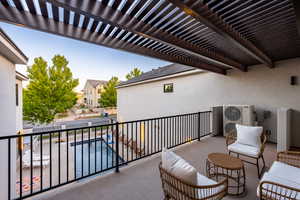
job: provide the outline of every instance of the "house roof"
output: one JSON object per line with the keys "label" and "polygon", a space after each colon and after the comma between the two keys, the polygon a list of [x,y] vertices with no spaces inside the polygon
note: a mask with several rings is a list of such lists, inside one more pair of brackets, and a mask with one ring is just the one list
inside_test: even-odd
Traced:
{"label": "house roof", "polygon": [[19,80],[24,81],[28,80],[28,77],[27,76],[20,73],[21,72],[16,71],[16,78]]}
{"label": "house roof", "polygon": [[99,85],[103,85],[107,83],[107,81],[103,80],[94,80],[88,79],[87,82],[88,83],[93,87],[95,88]]}
{"label": "house roof", "polygon": [[16,64],[25,64],[28,62],[28,58],[26,56],[18,47],[6,33],[0,28],[0,54],[2,55],[13,63]]}
{"label": "house roof", "polygon": [[135,77],[127,81],[124,81],[119,84],[118,87],[140,82],[153,79],[164,77],[171,75],[178,74],[184,72],[195,70],[197,70],[196,68],[184,65],[178,64],[171,64],[166,66],[157,68],[158,69],[153,69],[150,71],[144,73],[137,77]]}

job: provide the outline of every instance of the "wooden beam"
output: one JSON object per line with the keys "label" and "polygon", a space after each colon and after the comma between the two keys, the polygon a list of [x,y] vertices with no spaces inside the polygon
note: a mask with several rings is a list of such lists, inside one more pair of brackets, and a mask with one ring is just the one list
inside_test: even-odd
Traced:
{"label": "wooden beam", "polygon": [[203,10],[201,13],[192,8],[188,6],[180,0],[167,0],[171,3],[175,5],[187,14],[193,17],[200,22],[212,30],[226,39],[246,53],[255,59],[271,68],[274,66],[272,61],[263,51],[259,49],[252,43],[246,39],[229,25],[225,22],[205,5],[202,1],[197,1],[197,7]]}
{"label": "wooden beam", "polygon": [[199,62],[195,62],[178,56],[173,56],[154,51],[154,50],[142,47],[108,36],[101,34],[100,36],[97,32],[93,32],[76,27],[51,19],[46,18],[40,15],[36,15],[26,11],[20,11],[16,8],[10,7],[5,7],[2,5],[0,5],[0,20],[6,22],[14,24],[19,26],[33,29],[66,37],[91,43],[121,50],[142,55],[152,57],[171,62],[192,66],[198,68],[217,73],[222,74],[226,74],[226,70],[220,68],[209,64]]}
{"label": "wooden beam", "polygon": [[236,68],[242,71],[246,71],[246,67],[234,60],[224,56],[218,53],[207,51],[209,50],[194,45],[162,30],[138,20],[134,17],[130,16],[129,14],[125,14],[116,9],[107,5],[102,2],[93,0],[87,0],[83,1],[79,0],[43,0],[50,2],[55,5],[64,8],[83,15],[111,25],[117,27],[121,28],[127,31],[132,32],[140,36],[154,40],[158,42],[175,48],[192,56],[197,57],[207,63],[219,66],[223,66]]}
{"label": "wooden beam", "polygon": [[293,0],[293,3],[296,17],[296,21],[298,33],[299,37],[300,35],[300,1],[298,0]]}

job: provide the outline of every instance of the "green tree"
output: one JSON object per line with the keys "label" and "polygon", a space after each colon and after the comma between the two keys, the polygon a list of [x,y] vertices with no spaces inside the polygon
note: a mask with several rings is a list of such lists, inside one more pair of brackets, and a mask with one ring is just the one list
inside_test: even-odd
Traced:
{"label": "green tree", "polygon": [[133,70],[129,72],[126,76],[126,79],[129,80],[135,77],[136,77],[140,76],[143,72],[139,69],[138,68],[134,68]]}
{"label": "green tree", "polygon": [[34,59],[33,65],[27,68],[28,75],[29,79],[29,83],[23,94],[23,111],[24,119],[30,121],[34,123],[49,123],[53,121],[56,114],[64,112],[73,107],[77,100],[76,94],[73,90],[79,83],[78,79],[74,79],[71,71],[68,66],[68,62],[64,56],[59,55],[55,55],[52,59],[52,65],[48,66],[47,62],[43,58],[39,57]]}
{"label": "green tree", "polygon": [[116,87],[119,83],[119,79],[116,77],[112,77],[104,87],[104,89],[102,93],[101,94],[101,98],[99,100],[99,104],[100,102],[101,107],[116,107],[117,103],[117,92]]}

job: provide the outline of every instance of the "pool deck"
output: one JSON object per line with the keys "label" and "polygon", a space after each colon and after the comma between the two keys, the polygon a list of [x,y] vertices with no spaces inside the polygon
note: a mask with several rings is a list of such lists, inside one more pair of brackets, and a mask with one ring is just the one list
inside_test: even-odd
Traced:
{"label": "pool deck", "polygon": [[[52,149],[52,186],[59,184],[59,176],[60,178],[60,183],[67,181],[67,142],[60,142],[60,172],[59,169],[59,144],[57,138],[53,138],[51,147]],[[69,170],[68,174],[69,180],[73,180],[75,176],[74,161],[75,163],[74,154],[74,148],[71,144],[75,142],[73,135],[69,135],[69,149],[68,147],[69,155],[69,167],[68,165]],[[42,182],[43,188],[47,188],[50,187],[50,164],[42,168],[43,179]],[[24,183],[30,184],[30,176],[31,172],[30,168],[27,168],[23,166],[22,175],[23,184]],[[43,155],[50,155],[50,144],[49,139],[43,139]],[[41,177],[41,167],[33,167],[33,177]],[[127,154],[123,154],[125,159],[130,159],[136,156],[134,152],[131,153],[131,149],[128,149],[128,158],[127,158]],[[34,153],[40,155],[40,144],[38,141],[34,148]],[[17,182],[20,178],[20,159],[17,162]],[[127,147],[120,142],[119,145],[119,155],[122,155],[122,150],[121,146],[125,148],[124,150],[127,151]],[[33,192],[40,190],[40,182],[39,182],[33,186]],[[81,142],[82,139],[81,134],[77,134],[76,142]],[[84,134],[83,140],[86,141],[88,140],[88,134]],[[91,135],[90,139],[94,139],[96,135],[92,134]],[[29,194],[29,192],[23,192],[23,196]],[[97,133],[97,139],[100,139],[100,135]],[[17,191],[19,190],[19,187],[16,187]],[[109,144],[110,147],[113,144]],[[114,139],[115,142],[115,136]],[[116,147],[113,148],[116,149]]]}

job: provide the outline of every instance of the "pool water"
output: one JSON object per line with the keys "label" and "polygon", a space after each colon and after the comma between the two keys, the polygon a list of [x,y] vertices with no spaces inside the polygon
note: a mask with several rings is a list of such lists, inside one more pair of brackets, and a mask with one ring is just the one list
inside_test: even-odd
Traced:
{"label": "pool water", "polygon": [[[75,168],[76,178],[80,178],[80,177],[95,173],[95,172],[100,172],[109,168],[116,166],[116,159],[117,155],[116,154],[111,147],[107,145],[105,141],[100,139],[96,139],[96,143],[94,139],[93,138],[89,144],[88,140],[83,141],[83,145],[82,146],[82,142],[76,142],[76,145],[72,144],[70,145],[72,146],[76,146],[74,153]],[[122,160],[119,156],[119,164],[120,162],[121,164]],[[75,158],[75,150],[76,152],[76,161]],[[83,150],[83,155],[82,153]],[[96,165],[95,163],[96,160]],[[96,167],[96,171],[95,170]]]}

